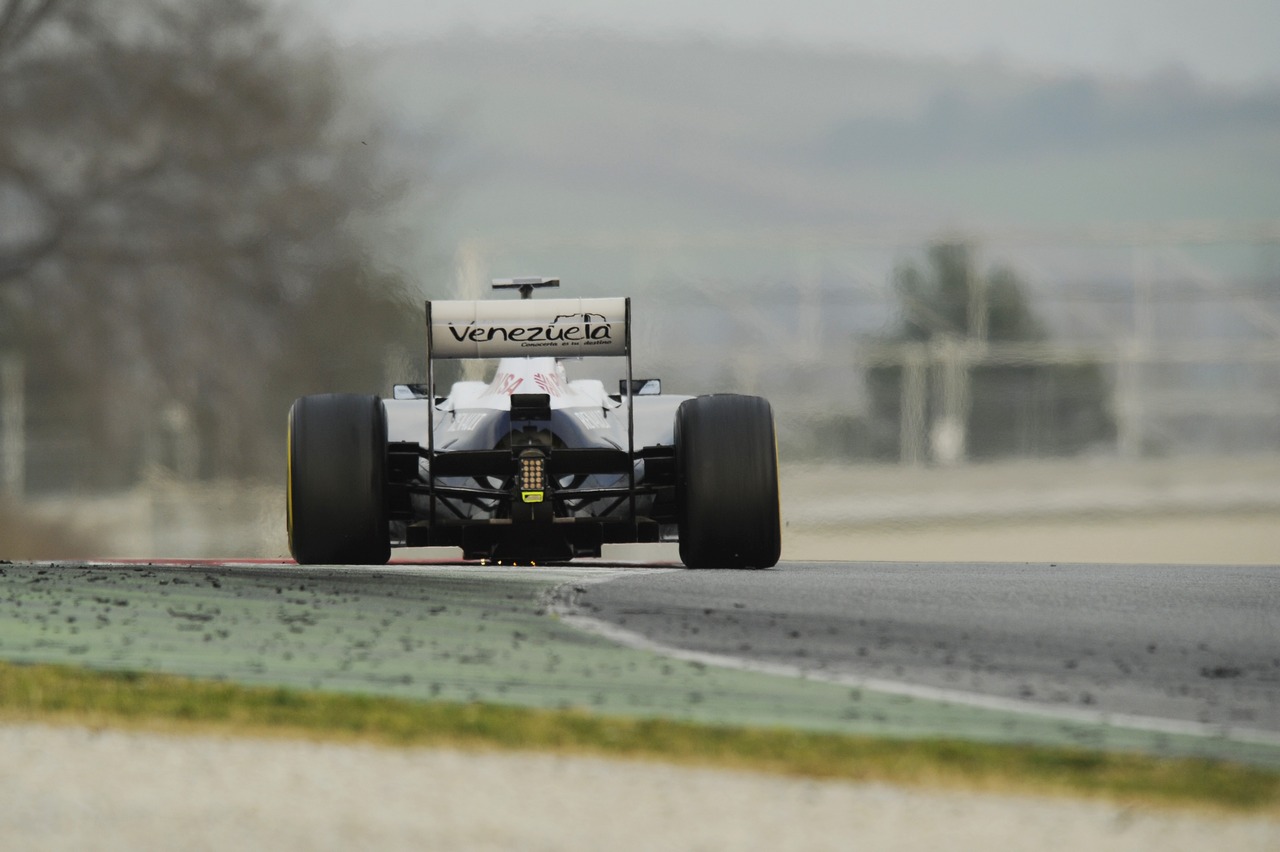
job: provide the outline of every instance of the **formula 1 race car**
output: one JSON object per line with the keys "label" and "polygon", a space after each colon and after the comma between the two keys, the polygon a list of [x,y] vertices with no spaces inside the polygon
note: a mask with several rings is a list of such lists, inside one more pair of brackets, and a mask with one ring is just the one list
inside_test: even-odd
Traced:
{"label": "formula 1 race car", "polygon": [[[287,521],[291,553],[302,564],[384,564],[393,546],[458,546],[465,558],[517,563],[553,562],[600,555],[602,544],[678,540],[681,560],[692,568],[771,567],[780,556],[780,519],[776,446],[771,406],[761,397],[725,394],[690,397],[662,393],[659,380],[632,378],[630,298],[531,299],[534,289],[559,286],[556,279],[528,278],[493,282],[496,289],[518,289],[520,300],[427,301],[427,383],[395,386],[392,400],[357,394],[327,394],[299,397],[289,412]],[[436,396],[434,366],[437,359],[500,359],[491,381],[456,381],[447,396]],[[625,357],[626,375],[615,394],[595,379],[567,380],[561,358]]]}

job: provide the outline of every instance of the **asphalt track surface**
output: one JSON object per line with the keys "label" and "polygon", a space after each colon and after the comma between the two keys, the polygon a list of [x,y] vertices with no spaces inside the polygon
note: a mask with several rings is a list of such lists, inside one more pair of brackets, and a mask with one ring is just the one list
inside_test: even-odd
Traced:
{"label": "asphalt track surface", "polygon": [[136,564],[0,564],[0,659],[160,671],[249,682],[455,701],[481,701],[737,724],[762,724],[885,736],[952,736],[993,741],[1067,743],[1229,757],[1280,766],[1280,567],[888,563],[787,563],[767,571],[686,571],[669,567],[587,563],[549,568],[404,564],[373,568],[173,561]]}
{"label": "asphalt track surface", "polygon": [[1132,716],[1147,720],[1174,720],[1212,728],[1280,732],[1280,566],[1208,566],[1040,564],[840,563],[787,563],[768,571],[684,571],[620,578],[588,587],[574,602],[579,612],[662,646],[793,669],[822,677],[925,687],[915,694],[994,699],[994,706],[1026,706],[1049,712]]}

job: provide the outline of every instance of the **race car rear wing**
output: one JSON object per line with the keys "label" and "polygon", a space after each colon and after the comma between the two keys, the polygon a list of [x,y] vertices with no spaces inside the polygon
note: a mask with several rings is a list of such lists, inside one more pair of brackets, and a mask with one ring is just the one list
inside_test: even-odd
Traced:
{"label": "race car rear wing", "polygon": [[434,363],[436,359],[473,359],[530,356],[542,357],[622,356],[626,358],[626,394],[629,404],[633,383],[630,333],[631,325],[630,298],[619,297],[489,301],[427,300],[426,305],[428,395],[435,406]]}
{"label": "race car rear wing", "polygon": [[566,299],[486,301],[430,301],[426,302],[429,358],[472,359],[529,356],[580,357],[587,356],[621,356],[630,354],[630,304],[627,298]]}

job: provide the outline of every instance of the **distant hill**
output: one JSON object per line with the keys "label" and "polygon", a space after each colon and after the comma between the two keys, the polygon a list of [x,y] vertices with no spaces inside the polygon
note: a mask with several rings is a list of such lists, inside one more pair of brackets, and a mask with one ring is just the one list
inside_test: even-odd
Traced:
{"label": "distant hill", "polygon": [[1176,72],[1140,81],[1060,77],[984,62],[962,65],[767,45],[741,46],[694,40],[654,42],[585,34],[513,40],[461,36],[392,49],[358,58],[367,79],[395,116],[395,142],[407,160],[426,155],[435,168],[435,180],[450,190],[449,232],[505,239],[561,239],[585,233],[689,232],[826,226],[923,227],[968,224],[1070,225],[1082,223],[1280,218],[1280,89],[1212,89]]}

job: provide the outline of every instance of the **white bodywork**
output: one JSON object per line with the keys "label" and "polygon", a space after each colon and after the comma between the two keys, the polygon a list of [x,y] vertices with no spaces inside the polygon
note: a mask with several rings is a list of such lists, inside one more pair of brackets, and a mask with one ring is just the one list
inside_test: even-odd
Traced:
{"label": "white bodywork", "polygon": [[[627,397],[610,396],[603,381],[596,379],[567,380],[563,364],[556,357],[500,358],[491,381],[462,381],[453,383],[448,394],[435,408],[435,443],[441,449],[446,449],[482,424],[486,413],[510,411],[512,393],[547,393],[552,410],[569,412],[584,429],[610,445],[620,438],[625,449]],[[671,445],[675,410],[689,396],[668,394],[632,396],[635,412],[635,438],[637,446]],[[384,400],[388,426],[388,439],[392,441],[414,441],[426,446],[430,407],[425,398]]]}
{"label": "white bodywork", "polygon": [[471,381],[454,383],[446,400],[441,406],[442,410],[473,409],[510,410],[510,398],[513,393],[545,393],[549,395],[552,409],[600,407],[605,410],[620,407],[620,402],[609,397],[602,381],[594,379],[567,380],[563,366],[557,359],[549,357],[528,358],[504,358],[499,361],[494,376],[488,383]]}

